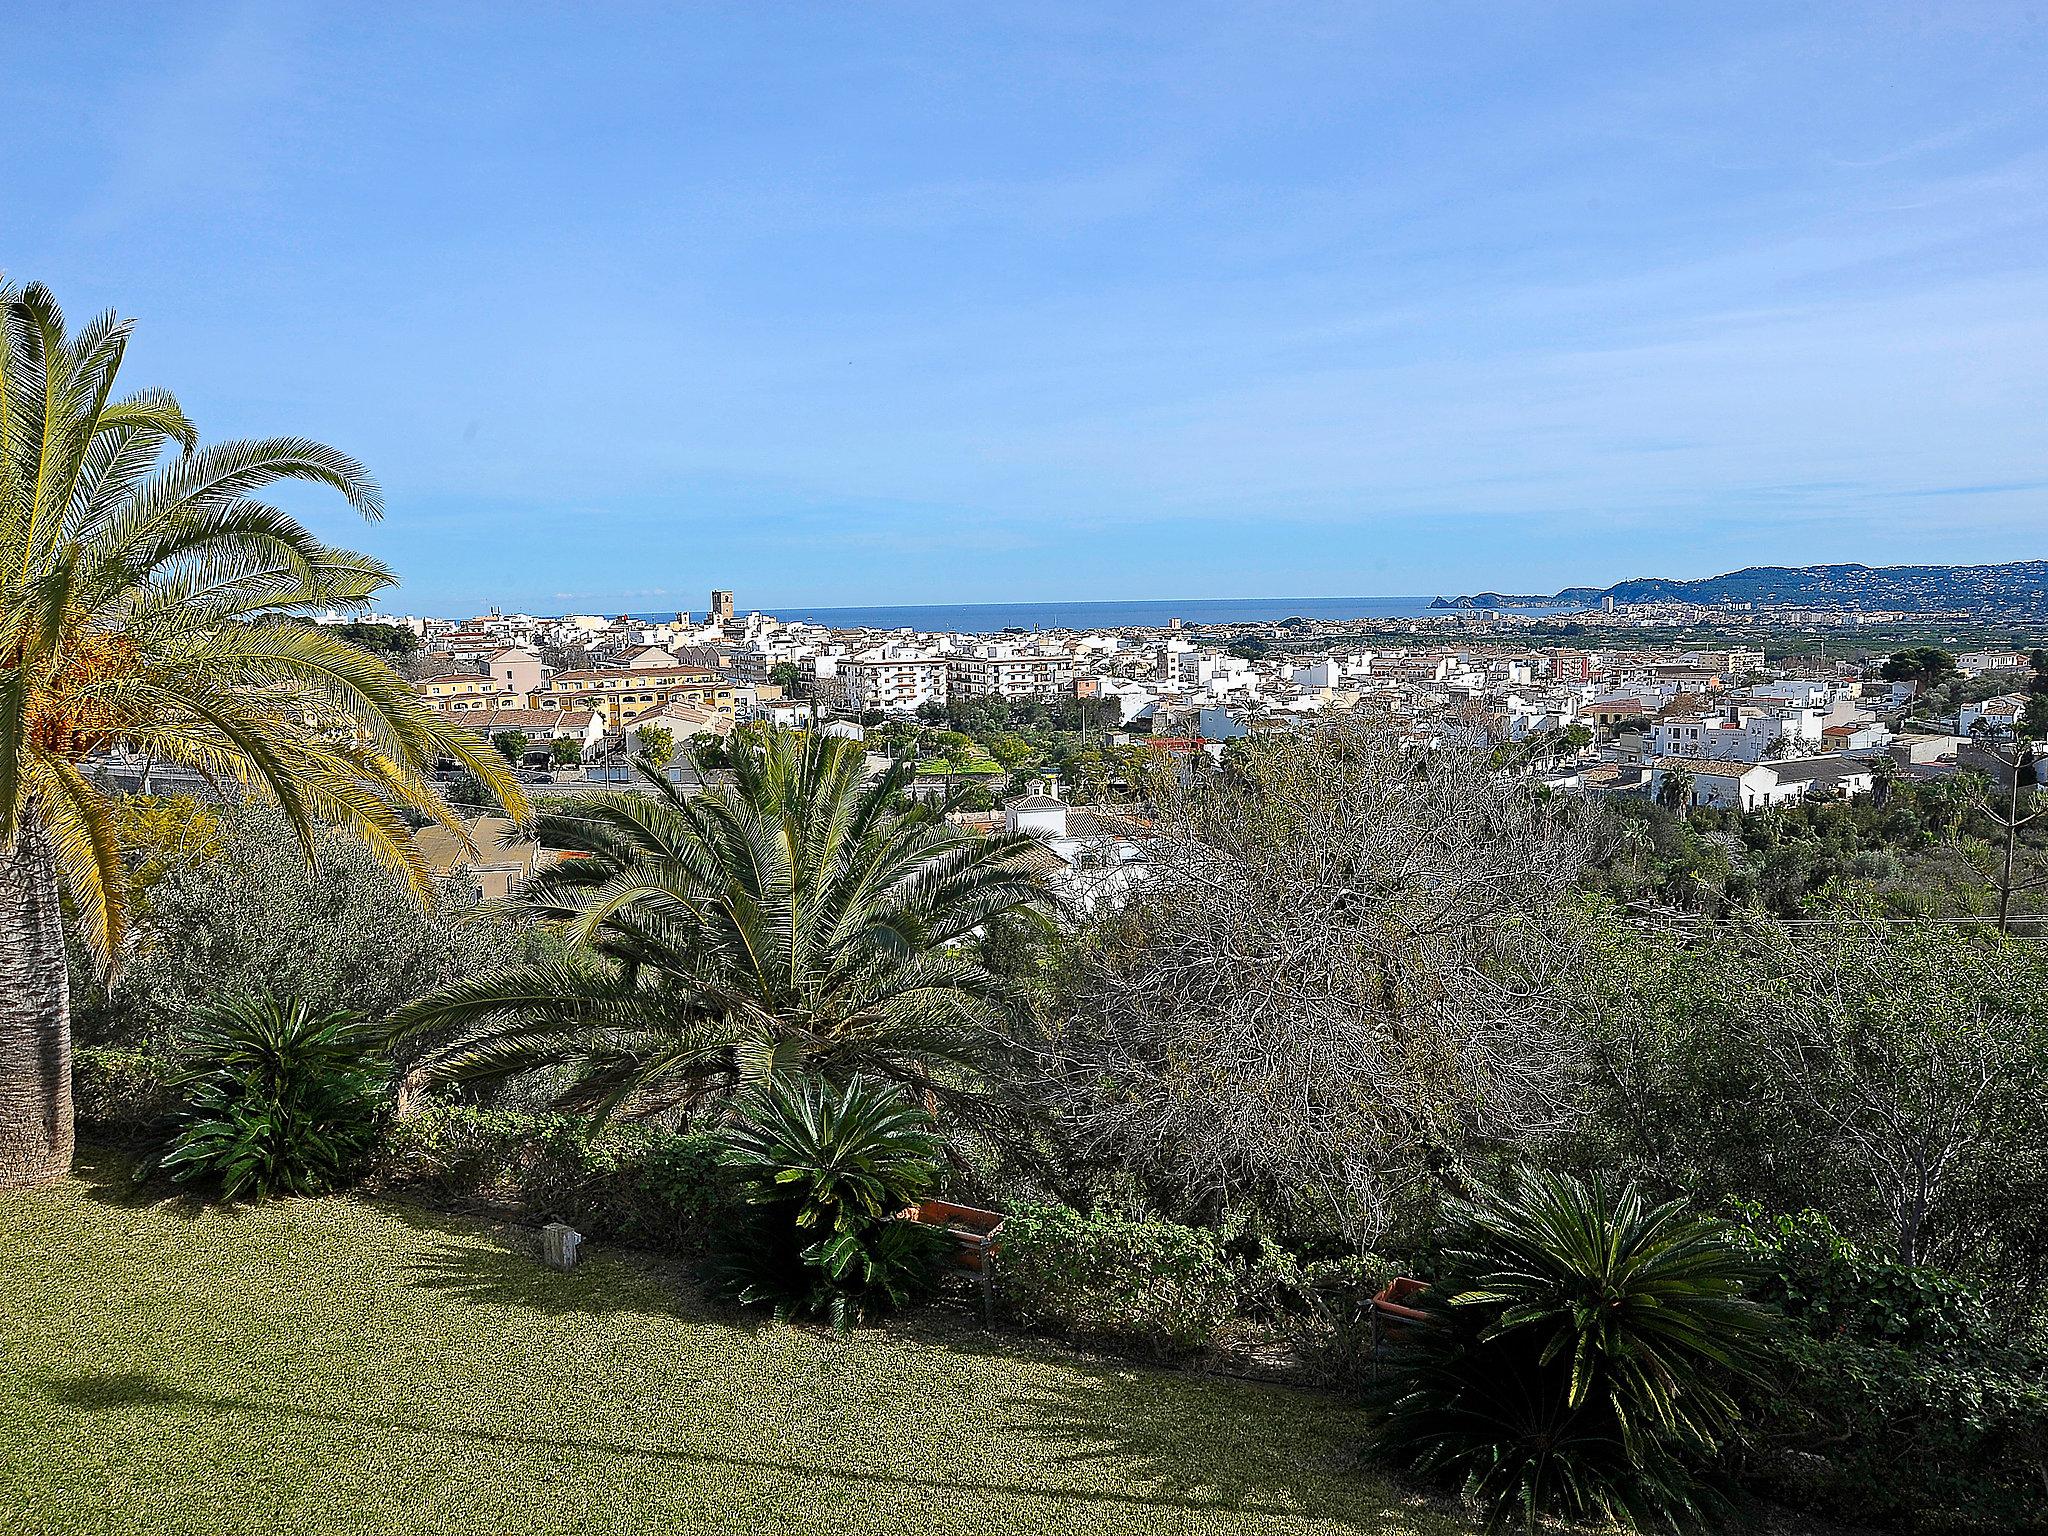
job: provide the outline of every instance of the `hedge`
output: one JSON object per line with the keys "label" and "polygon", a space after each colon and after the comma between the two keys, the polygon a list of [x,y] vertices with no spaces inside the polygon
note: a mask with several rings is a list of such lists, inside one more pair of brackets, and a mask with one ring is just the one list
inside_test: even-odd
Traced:
{"label": "hedge", "polygon": [[700,1256],[736,1206],[727,1174],[718,1164],[719,1143],[714,1137],[680,1133],[645,1124],[620,1123],[593,1134],[584,1120],[434,1103],[392,1122],[372,1162],[368,1181],[372,1188],[446,1201],[476,1200],[515,1206],[538,1218],[562,1220],[592,1237],[688,1256]]}
{"label": "hedge", "polygon": [[1192,1352],[1211,1343],[1219,1327],[1236,1315],[1245,1286],[1245,1267],[1227,1255],[1215,1232],[1168,1223],[1085,1214],[1063,1205],[1027,1203],[1010,1207],[1002,1229],[994,1290],[1005,1311],[1020,1324],[1161,1358]]}

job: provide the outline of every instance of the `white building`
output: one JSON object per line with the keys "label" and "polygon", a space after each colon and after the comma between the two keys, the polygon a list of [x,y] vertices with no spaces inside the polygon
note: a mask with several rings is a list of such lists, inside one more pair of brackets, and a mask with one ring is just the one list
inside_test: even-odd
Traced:
{"label": "white building", "polygon": [[1817,746],[1823,739],[1825,717],[1818,708],[1777,708],[1771,709],[1741,708],[1731,713],[1682,714],[1660,719],[1652,725],[1649,747],[1654,755],[1721,761],[1757,762],[1785,754],[1785,747]]}
{"label": "white building", "polygon": [[2014,731],[2024,715],[2026,701],[2023,696],[2013,694],[1965,704],[1958,710],[1957,731],[1959,735],[1969,736],[1983,732],[1998,736],[2008,735]]}
{"label": "white building", "polygon": [[1866,760],[1845,756],[1828,756],[1751,764],[1670,758],[1650,764],[1650,794],[1662,801],[1666,777],[1680,767],[1691,774],[1688,805],[1746,811],[1813,798],[1847,798],[1870,792],[1875,778]]}
{"label": "white building", "polygon": [[1003,642],[984,642],[948,660],[948,688],[953,695],[993,696],[1011,700],[1054,699],[1072,696],[1076,668],[1074,658],[1066,652],[1031,648]]}
{"label": "white building", "polygon": [[1143,847],[1104,823],[1094,812],[1071,807],[1058,796],[1056,784],[1041,783],[1029,794],[1005,804],[1005,829],[1032,837],[1038,845],[1031,862],[1067,903],[1084,912],[1119,898],[1147,873]]}
{"label": "white building", "polygon": [[[878,710],[889,714],[910,714],[926,703],[945,704],[948,694],[951,657],[898,642],[889,642],[853,656],[837,659],[834,671],[839,700],[849,710],[860,711]],[[826,672],[821,660],[819,670],[821,687],[825,682]]]}

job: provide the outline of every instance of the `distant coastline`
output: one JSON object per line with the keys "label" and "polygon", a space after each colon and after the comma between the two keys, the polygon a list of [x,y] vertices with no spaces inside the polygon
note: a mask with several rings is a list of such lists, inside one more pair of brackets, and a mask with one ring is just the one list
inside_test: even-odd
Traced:
{"label": "distant coastline", "polygon": [[[927,633],[991,634],[1009,630],[1080,630],[1137,627],[1164,627],[1176,616],[1189,625],[1276,622],[1295,616],[1319,620],[1443,617],[1443,609],[1426,596],[1366,596],[1356,597],[1184,599],[807,607],[744,604],[783,619],[814,623],[834,628],[911,629]],[[671,619],[674,610],[635,613],[633,617],[654,621]],[[1523,606],[1515,611],[1549,612],[1553,604]]]}
{"label": "distant coastline", "polygon": [[1569,604],[1579,608],[1595,607],[1610,597],[1618,605],[1672,603],[1716,607],[1818,606],[1870,611],[1958,611],[2033,614],[2048,612],[2048,561],[2033,560],[1984,565],[1905,565],[1878,567],[1852,563],[1795,567],[1757,566],[1702,579],[1637,578],[1604,588],[1571,587],[1550,596],[1514,597],[1492,592],[1436,599],[1432,606],[1440,611],[1504,608],[1533,603]]}

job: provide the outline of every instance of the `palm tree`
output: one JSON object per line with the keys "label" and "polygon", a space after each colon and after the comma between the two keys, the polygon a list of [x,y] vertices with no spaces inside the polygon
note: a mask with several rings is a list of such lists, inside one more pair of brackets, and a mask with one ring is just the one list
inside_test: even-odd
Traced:
{"label": "palm tree", "polygon": [[1870,760],[1874,798],[1878,808],[1883,808],[1888,804],[1893,787],[1898,777],[1898,762],[1889,752],[1883,752]]}
{"label": "palm tree", "polygon": [[1459,1485],[1483,1507],[1488,1531],[1535,1530],[1544,1516],[1676,1529],[1699,1528],[1718,1501],[1697,1475],[1741,1419],[1737,1388],[1761,1377],[1772,1316],[1745,1294],[1752,1267],[1726,1223],[1692,1215],[1677,1201],[1657,1204],[1632,1183],[1620,1189],[1559,1174],[1539,1174],[1521,1194],[1454,1206],[1444,1274],[1420,1300],[1428,1322],[1415,1328],[1384,1392],[1389,1407],[1375,1436],[1377,1447],[1417,1472]]}
{"label": "palm tree", "polygon": [[1654,850],[1655,842],[1653,832],[1647,820],[1641,817],[1629,817],[1621,823],[1618,835],[1621,848],[1626,851],[1632,868],[1639,873],[1644,858]]}
{"label": "palm tree", "polygon": [[1657,797],[1660,804],[1674,811],[1684,810],[1690,799],[1694,778],[1693,770],[1681,763],[1671,763],[1663,769]]}
{"label": "palm tree", "polygon": [[647,793],[610,792],[534,818],[527,834],[566,856],[528,882],[517,901],[568,939],[566,955],[448,986],[399,1012],[397,1036],[449,1032],[416,1063],[409,1080],[420,1087],[569,1064],[577,1074],[560,1102],[607,1115],[629,1102],[636,1113],[693,1101],[719,1089],[801,1068],[839,1081],[859,1072],[940,1093],[933,1069],[980,1061],[1006,1003],[1003,987],[963,945],[980,926],[1007,912],[1042,910],[1048,897],[1021,857],[1031,845],[1024,835],[975,836],[950,825],[938,809],[905,800],[909,762],[869,780],[858,742],[775,729],[726,743],[731,782],[689,794],[643,761]]}
{"label": "palm tree", "polygon": [[310,849],[316,823],[347,825],[424,891],[426,876],[402,811],[446,818],[423,772],[442,753],[464,760],[512,804],[518,793],[485,749],[442,719],[382,661],[303,620],[305,614],[361,604],[393,578],[376,560],[323,545],[292,517],[254,498],[267,485],[293,479],[332,487],[367,518],[381,515],[380,495],[359,464],[330,448],[295,437],[200,445],[178,402],[158,389],[114,396],[131,323],[105,314],[71,336],[49,291],[0,283],[0,1188],[30,1185],[62,1176],[72,1154],[65,922],[96,966],[111,968],[122,950],[128,885],[116,830],[117,800],[84,766],[110,751],[187,765],[229,790],[252,788],[274,797]]}

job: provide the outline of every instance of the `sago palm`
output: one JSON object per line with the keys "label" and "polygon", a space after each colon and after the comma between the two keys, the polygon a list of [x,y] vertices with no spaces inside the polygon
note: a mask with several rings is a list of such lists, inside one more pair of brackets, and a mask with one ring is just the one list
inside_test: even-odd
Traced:
{"label": "sago palm", "polygon": [[856,1075],[835,1087],[813,1078],[781,1077],[741,1097],[724,1132],[723,1164],[732,1172],[754,1215],[729,1233],[729,1249],[714,1275],[743,1304],[767,1303],[790,1315],[825,1316],[842,1329],[877,1313],[899,1307],[931,1286],[947,1242],[931,1228],[892,1219],[937,1183],[941,1143],[931,1116],[893,1086],[877,1086]]}
{"label": "sago palm", "polygon": [[376,560],[322,544],[292,517],[256,498],[263,487],[293,479],[332,487],[367,518],[381,515],[380,494],[359,464],[330,448],[295,437],[199,445],[194,426],[166,392],[114,393],[131,325],[107,314],[70,336],[49,292],[0,284],[0,1187],[41,1183],[66,1171],[72,1151],[65,920],[91,960],[109,967],[122,950],[126,890],[114,798],[88,764],[112,751],[189,766],[229,789],[270,794],[307,841],[319,821],[348,826],[425,888],[402,808],[444,817],[424,772],[439,753],[465,760],[506,799],[518,797],[495,757],[440,718],[383,662],[304,621],[307,614],[363,603],[392,579]]}
{"label": "sago palm", "polygon": [[1560,1175],[1540,1175],[1520,1194],[1460,1208],[1446,1270],[1423,1300],[1431,1321],[1411,1330],[1410,1349],[1394,1373],[1378,1448],[1421,1473],[1456,1482],[1485,1509],[1490,1530],[1518,1524],[1532,1531],[1544,1515],[1683,1528],[1702,1523],[1716,1502],[1697,1474],[1740,1416],[1732,1386],[1758,1373],[1770,1314],[1744,1295],[1750,1267],[1725,1224],[1690,1214],[1680,1202],[1652,1203],[1633,1183],[1618,1190]]}
{"label": "sago palm", "polygon": [[566,936],[566,955],[449,986],[400,1012],[398,1031],[439,1035],[412,1074],[419,1085],[503,1075],[561,1063],[578,1069],[565,1103],[611,1112],[683,1103],[735,1082],[799,1068],[838,1080],[857,1071],[925,1088],[937,1066],[975,1062],[1000,1014],[1004,989],[964,942],[992,917],[1042,903],[1045,893],[1020,858],[1029,841],[1019,835],[973,836],[902,796],[908,766],[869,778],[859,743],[773,730],[728,748],[731,781],[690,795],[643,765],[649,793],[607,793],[534,818],[530,834],[565,857],[526,884],[519,903]]}

